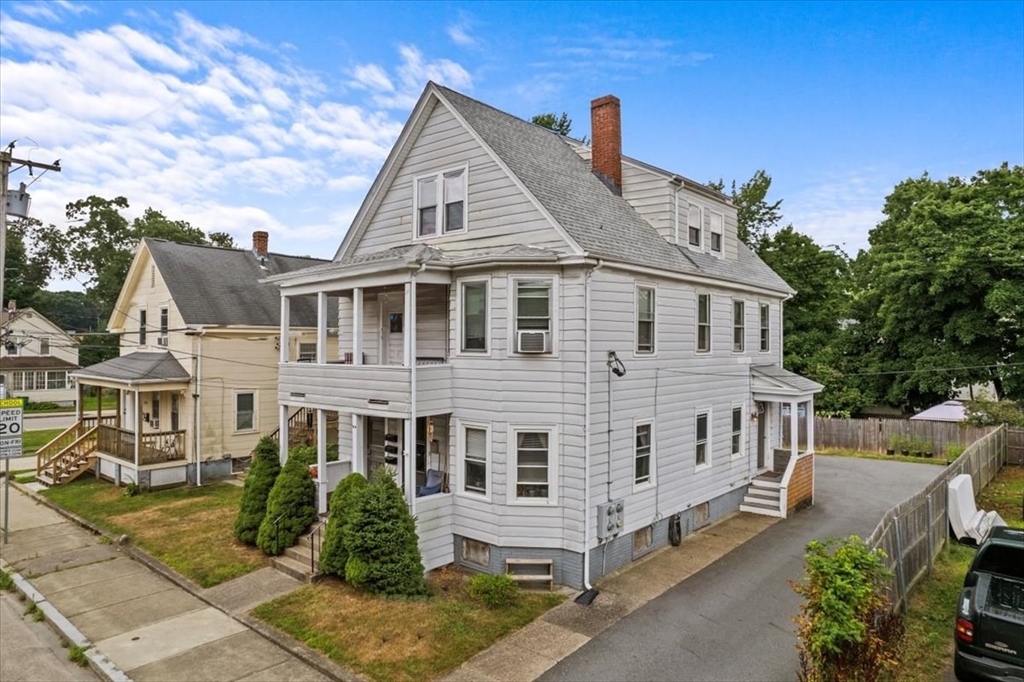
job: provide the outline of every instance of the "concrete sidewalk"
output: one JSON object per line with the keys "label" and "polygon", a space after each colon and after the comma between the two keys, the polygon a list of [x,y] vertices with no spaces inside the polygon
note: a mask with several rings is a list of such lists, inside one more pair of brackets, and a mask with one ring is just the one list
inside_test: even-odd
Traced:
{"label": "concrete sidewalk", "polygon": [[[49,620],[56,622],[63,619],[91,645],[93,657],[106,658],[114,665],[110,670],[97,672],[109,679],[118,679],[118,669],[134,680],[185,681],[244,680],[249,682],[287,680],[316,682],[331,679],[287,651],[280,648],[225,611],[211,605],[124,554],[103,538],[92,534],[19,491],[11,489],[10,544],[0,546],[0,559],[8,571],[15,571],[30,583],[24,591],[36,590]],[[253,598],[263,600],[264,591],[223,586],[210,597],[221,597],[233,607],[243,610]],[[275,577],[264,574],[245,582],[249,587],[268,587],[272,593],[283,588]]]}
{"label": "concrete sidewalk", "polygon": [[738,512],[706,528],[688,535],[678,547],[666,547],[596,583],[600,593],[589,607],[568,601],[474,657],[444,678],[444,682],[523,682],[535,679],[613,624],[756,536],[780,519]]}

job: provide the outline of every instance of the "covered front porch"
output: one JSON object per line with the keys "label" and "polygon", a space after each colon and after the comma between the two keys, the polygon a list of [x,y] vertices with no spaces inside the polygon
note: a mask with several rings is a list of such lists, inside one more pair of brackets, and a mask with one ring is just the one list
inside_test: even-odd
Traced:
{"label": "covered front porch", "polygon": [[777,366],[751,366],[752,397],[755,405],[756,433],[756,474],[740,507],[742,511],[784,518],[813,503],[814,487],[814,431],[813,427],[814,397],[823,388],[820,384]]}
{"label": "covered front porch", "polygon": [[[89,471],[118,485],[134,483],[145,489],[184,484],[190,480],[189,462],[192,449],[185,422],[185,405],[191,381],[190,375],[170,352],[138,352],[81,369],[73,375],[77,381],[78,399],[77,422],[37,452],[37,479],[48,485],[66,483]],[[97,391],[97,406],[95,414],[84,414],[82,397],[89,386]],[[103,397],[112,393],[116,397],[113,413],[104,413]]]}

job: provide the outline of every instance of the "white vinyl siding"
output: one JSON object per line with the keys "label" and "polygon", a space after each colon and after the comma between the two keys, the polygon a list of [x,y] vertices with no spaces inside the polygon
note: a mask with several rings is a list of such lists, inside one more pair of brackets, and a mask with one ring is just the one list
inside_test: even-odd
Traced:
{"label": "white vinyl siding", "polygon": [[733,335],[732,348],[734,353],[743,353],[745,346],[745,305],[743,301],[733,300]]}
{"label": "white vinyl siding", "polygon": [[698,293],[697,299],[696,342],[696,349],[698,353],[707,353],[711,352],[712,342],[712,326],[711,321],[712,309],[712,301],[711,294],[707,293]]}
{"label": "white vinyl siding", "polygon": [[655,343],[656,319],[656,291],[654,287],[638,285],[636,289],[636,336],[635,351],[639,354],[653,354],[656,349]]}

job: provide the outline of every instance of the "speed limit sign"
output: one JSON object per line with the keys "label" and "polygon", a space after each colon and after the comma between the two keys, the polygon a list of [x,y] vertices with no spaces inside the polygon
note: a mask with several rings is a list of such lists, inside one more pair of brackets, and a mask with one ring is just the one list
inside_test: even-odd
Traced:
{"label": "speed limit sign", "polygon": [[0,459],[21,457],[22,453],[23,421],[23,409],[24,403],[22,397],[12,399],[0,399]]}

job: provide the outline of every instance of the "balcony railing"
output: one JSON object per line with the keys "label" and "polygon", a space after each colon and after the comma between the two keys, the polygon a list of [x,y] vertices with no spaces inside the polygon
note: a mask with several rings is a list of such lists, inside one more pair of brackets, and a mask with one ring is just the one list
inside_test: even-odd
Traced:
{"label": "balcony railing", "polygon": [[[186,459],[184,430],[145,433],[141,437],[139,452],[139,465],[149,465]],[[106,425],[100,425],[98,432],[97,450],[101,453],[129,462],[135,463],[135,432]]]}

